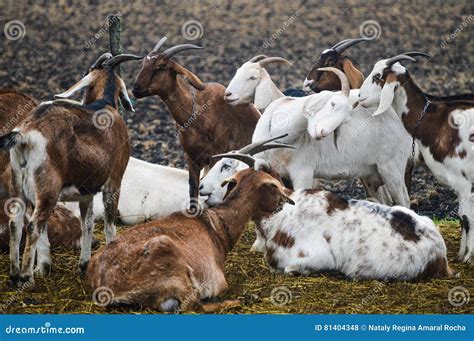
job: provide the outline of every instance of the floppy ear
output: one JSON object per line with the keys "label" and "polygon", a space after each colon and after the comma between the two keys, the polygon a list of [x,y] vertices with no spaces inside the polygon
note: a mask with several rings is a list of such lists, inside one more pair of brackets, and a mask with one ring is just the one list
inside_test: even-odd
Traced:
{"label": "floppy ear", "polygon": [[201,80],[195,75],[193,73],[182,66],[176,63],[172,63],[172,67],[177,73],[182,75],[187,78],[187,79],[193,87],[194,87],[199,90],[204,90],[205,87]]}
{"label": "floppy ear", "polygon": [[394,72],[389,72],[386,78],[386,80],[381,92],[379,107],[373,115],[374,116],[380,115],[386,111],[391,107],[394,97],[395,90],[397,85],[397,78]]}
{"label": "floppy ear", "polygon": [[293,205],[295,205],[295,203],[289,196],[288,197],[284,191],[284,187],[275,179],[271,179],[273,180],[267,180],[262,184],[265,186],[276,188],[279,192],[281,196],[283,202]]}
{"label": "floppy ear", "polygon": [[119,94],[120,101],[123,107],[127,110],[133,112],[135,112],[131,101],[128,95],[127,90],[125,84],[123,80],[119,78],[119,85],[120,89]]}
{"label": "floppy ear", "polygon": [[354,66],[349,58],[345,58],[341,61],[343,70],[349,81],[351,89],[359,89],[362,85],[364,81],[364,77],[362,73],[356,68]]}
{"label": "floppy ear", "polygon": [[318,112],[323,109],[327,102],[328,98],[325,96],[323,96],[324,91],[320,93],[319,92],[318,96],[307,96],[308,99],[304,102],[302,110],[303,115],[308,118],[313,116]]}
{"label": "floppy ear", "polygon": [[223,187],[227,185],[227,190],[223,198],[223,200],[225,200],[229,194],[235,187],[237,183],[237,180],[234,178],[229,178],[227,179],[226,179],[222,182],[221,187]]}
{"label": "floppy ear", "polygon": [[272,82],[270,77],[267,72],[262,69],[262,76],[260,81],[256,88],[255,92],[254,103],[257,109],[262,110],[266,108],[271,102],[272,98],[272,93],[267,90],[271,88]]}
{"label": "floppy ear", "polygon": [[55,95],[54,97],[60,99],[68,98],[70,97],[77,92],[84,88],[88,86],[92,83],[93,77],[91,73],[87,75],[63,93]]}

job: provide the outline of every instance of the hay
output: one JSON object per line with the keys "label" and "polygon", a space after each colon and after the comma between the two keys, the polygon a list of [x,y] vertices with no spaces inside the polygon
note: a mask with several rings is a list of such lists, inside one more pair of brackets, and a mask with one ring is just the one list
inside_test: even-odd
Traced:
{"label": "hay", "polygon": [[[462,286],[474,294],[474,269],[466,265],[450,262],[454,268],[461,271],[461,277],[456,279],[439,279],[421,283],[386,283],[378,281],[369,281],[353,282],[345,280],[340,274],[323,274],[313,277],[292,277],[270,272],[261,254],[249,252],[254,239],[253,227],[249,226],[235,250],[229,254],[226,264],[226,272],[229,288],[226,298],[240,299],[242,303],[239,307],[229,308],[220,313],[257,314],[320,314],[343,313],[347,314],[364,313],[379,314],[474,313],[473,302],[456,308],[448,302],[448,292],[453,287]],[[0,308],[2,313],[18,313],[31,314],[44,313],[79,314],[124,313],[157,313],[151,310],[130,310],[123,308],[106,309],[95,305],[92,300],[92,290],[85,281],[79,277],[77,272],[78,254],[71,252],[53,253],[53,269],[50,277],[37,279],[35,287],[20,293],[7,287],[9,261],[7,254],[0,254]],[[447,244],[449,260],[453,259],[459,245],[460,228],[457,222],[440,221],[439,225]],[[99,226],[96,236],[103,242],[102,230]]]}

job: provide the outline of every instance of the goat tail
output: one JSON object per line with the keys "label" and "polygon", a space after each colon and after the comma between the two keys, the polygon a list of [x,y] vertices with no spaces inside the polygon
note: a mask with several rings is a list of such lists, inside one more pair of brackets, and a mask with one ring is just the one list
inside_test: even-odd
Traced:
{"label": "goat tail", "polygon": [[18,141],[18,136],[19,132],[13,131],[5,135],[0,136],[0,149],[7,151],[13,147]]}

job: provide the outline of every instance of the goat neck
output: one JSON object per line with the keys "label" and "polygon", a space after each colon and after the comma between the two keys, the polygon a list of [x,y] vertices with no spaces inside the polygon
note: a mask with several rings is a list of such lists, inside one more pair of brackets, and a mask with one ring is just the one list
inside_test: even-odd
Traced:
{"label": "goat neck", "polygon": [[184,125],[189,118],[192,114],[192,91],[195,91],[196,101],[198,97],[198,91],[191,86],[186,80],[177,77],[173,79],[172,86],[161,89],[158,95],[166,104],[169,110],[176,122],[180,125]]}

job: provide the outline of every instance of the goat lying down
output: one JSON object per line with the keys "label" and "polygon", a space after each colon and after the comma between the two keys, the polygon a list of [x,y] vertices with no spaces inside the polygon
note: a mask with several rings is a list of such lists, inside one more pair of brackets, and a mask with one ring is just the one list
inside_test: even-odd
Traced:
{"label": "goat lying down", "polygon": [[[392,207],[361,200],[345,200],[330,192],[316,189],[291,191],[285,188],[285,192],[296,205],[284,205],[282,210],[272,215],[255,220],[257,228],[264,241],[263,247],[268,264],[272,269],[288,273],[308,274],[324,270],[336,270],[353,279],[369,279],[407,281],[423,280],[436,277],[453,277],[454,273],[448,265],[446,254],[446,245],[436,226],[429,218],[418,215],[411,210],[401,206]],[[247,155],[230,153],[224,155],[229,158],[235,158],[245,162],[253,168],[259,160]]]}
{"label": "goat lying down", "polygon": [[227,181],[232,184],[228,194],[221,206],[203,210],[198,217],[190,217],[180,212],[175,213],[168,217],[130,228],[117,237],[114,242],[101,249],[92,257],[88,269],[88,276],[94,289],[105,286],[112,290],[114,299],[110,304],[130,304],[157,308],[163,311],[192,310],[212,311],[234,304],[236,301],[225,301],[221,303],[204,303],[203,300],[219,296],[227,289],[228,285],[224,275],[224,264],[227,254],[235,245],[251,219],[261,219],[274,213],[286,202],[293,202],[284,194],[282,183],[269,174],[264,166],[262,170],[246,169]]}
{"label": "goat lying down", "polygon": [[[188,186],[188,172],[180,169],[153,164],[145,161],[130,157],[128,164],[122,179],[120,193],[121,193],[118,205],[118,219],[121,224],[132,225],[167,216],[174,212],[186,209],[189,203]],[[102,194],[99,193],[94,196],[93,203],[94,220],[98,220],[103,219],[104,213],[104,208]],[[79,207],[77,203],[71,202],[66,202],[65,206],[74,211],[76,215],[79,215]],[[199,207],[206,206],[200,197]]]}

